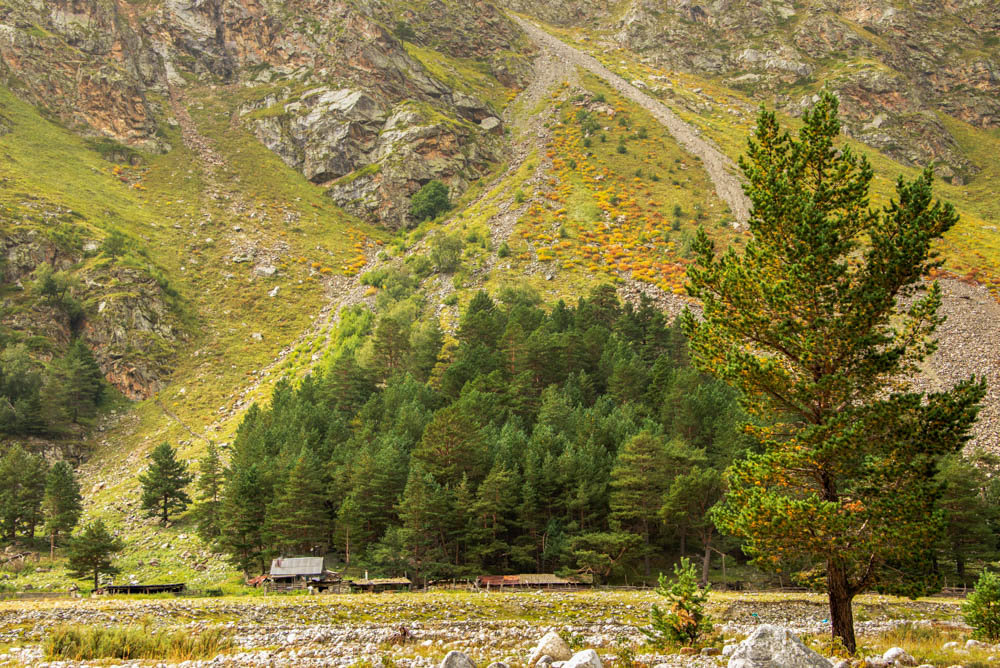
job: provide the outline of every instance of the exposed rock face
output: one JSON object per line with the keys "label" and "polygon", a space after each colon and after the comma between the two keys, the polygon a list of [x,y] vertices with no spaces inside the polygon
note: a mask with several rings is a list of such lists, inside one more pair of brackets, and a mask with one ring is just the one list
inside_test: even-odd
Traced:
{"label": "exposed rock face", "polygon": [[974,0],[924,1],[910,3],[905,11],[886,0],[854,0],[793,2],[786,0],[747,2],[740,0],[632,0],[621,14],[612,16],[605,9],[578,2],[559,12],[554,4],[535,0],[508,0],[508,6],[554,21],[587,24],[596,16],[621,45],[641,53],[663,67],[718,77],[723,83],[742,89],[798,115],[811,101],[800,93],[803,87],[814,90],[824,84],[837,92],[842,102],[842,115],[847,133],[903,162],[920,166],[937,160],[939,176],[960,184],[979,170],[962,155],[954,139],[936,114],[941,111],[981,128],[1000,126],[1000,52],[995,38],[1000,32],[1000,15],[995,4]]}
{"label": "exposed rock face", "polygon": [[53,0],[49,2],[9,2],[0,7],[0,80],[30,102],[46,108],[70,125],[90,133],[111,137],[123,142],[151,149],[161,148],[162,144],[156,137],[155,111],[146,96],[146,85],[154,71],[154,54],[142,48],[141,40],[114,3],[83,0]]}
{"label": "exposed rock face", "polygon": [[[91,349],[107,380],[130,399],[145,399],[156,392],[169,368],[171,353],[182,336],[177,326],[177,318],[157,281],[144,272],[111,264],[81,271],[74,270],[84,255],[80,251],[62,249],[36,230],[18,231],[0,233],[0,255],[3,259],[2,283],[21,287],[4,299],[3,325],[26,335],[43,337],[56,349],[66,346],[74,334],[80,335]],[[30,289],[32,275],[42,263],[72,273],[77,285],[74,296],[83,305],[83,317],[74,323],[62,309],[35,298],[22,299]]]}
{"label": "exposed rock face", "polygon": [[[476,60],[505,86],[520,82],[530,66],[521,32],[492,3],[431,0],[417,10],[401,3],[364,0],[281,2],[274,0],[162,0],[138,4],[124,0],[58,0],[42,3],[19,0],[0,8],[0,79],[27,100],[42,107],[83,132],[146,149],[169,150],[157,131],[167,112],[153,101],[192,86],[227,84],[261,90],[260,96],[240,110],[254,133],[289,164],[318,184],[327,185],[359,169],[369,168],[348,186],[329,191],[337,202],[357,214],[396,228],[406,223],[406,199],[424,183],[437,177],[459,192],[500,157],[497,127],[478,127],[478,122],[498,115],[487,103],[437,78],[409,49],[396,33],[419,45],[418,52]],[[409,166],[401,171],[382,158],[389,153],[405,154]],[[391,141],[379,139],[385,131],[394,131]]]}

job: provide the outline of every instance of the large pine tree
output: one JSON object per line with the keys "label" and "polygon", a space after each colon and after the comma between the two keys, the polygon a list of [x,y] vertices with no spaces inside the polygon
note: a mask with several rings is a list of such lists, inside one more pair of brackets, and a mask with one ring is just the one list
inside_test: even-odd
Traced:
{"label": "large pine tree", "polygon": [[719,256],[703,231],[696,242],[697,263],[689,272],[691,294],[703,303],[704,319],[687,312],[684,321],[698,366],[741,390],[746,408],[765,425],[751,429],[761,448],[733,466],[727,476],[729,491],[715,518],[722,529],[745,540],[745,550],[762,565],[780,569],[795,560],[806,560],[825,569],[833,633],[853,653],[855,641],[851,603],[855,595],[869,589],[915,594],[937,585],[929,560],[941,529],[934,475],[939,457],[962,448],[985,388],[981,383],[966,381],[949,391],[926,395],[910,391],[904,380],[935,347],[929,337],[939,323],[940,286],[920,282],[936,264],[930,245],[958,221],[952,206],[931,201],[932,171],[926,170],[912,182],[898,181],[895,200],[880,211],[870,208],[868,196],[873,173],[866,159],[834,141],[839,132],[836,98],[826,93],[804,119],[797,139],[781,129],[774,114],[762,110],[746,158],[740,160],[753,210],[749,223],[752,234],[742,254],[733,249]]}
{"label": "large pine tree", "polygon": [[284,484],[267,510],[265,537],[273,549],[280,553],[290,555],[312,553],[327,540],[331,523],[325,508],[325,487],[322,475],[321,463],[307,447],[303,447],[288,474]]}
{"label": "large pine tree", "polygon": [[184,489],[191,481],[192,477],[183,463],[177,460],[175,451],[168,443],[161,443],[150,454],[150,464],[147,472],[139,476],[142,487],[141,505],[150,516],[160,515],[162,523],[166,524],[169,520],[169,513],[175,510],[182,512],[190,502],[190,498]]}
{"label": "large pine tree", "polygon": [[79,485],[75,478],[72,467],[67,461],[59,461],[50,468],[46,481],[43,503],[43,511],[45,519],[45,529],[50,537],[50,549],[54,550],[55,545],[60,535],[69,533],[75,528],[82,512],[82,499]]}
{"label": "large pine tree", "polygon": [[99,587],[99,577],[101,573],[114,574],[119,571],[112,563],[113,556],[124,548],[124,544],[111,533],[104,524],[103,520],[97,519],[90,523],[78,534],[72,537],[67,546],[68,562],[71,577],[81,579],[93,576],[94,591]]}
{"label": "large pine tree", "polygon": [[221,498],[224,475],[217,445],[213,442],[209,443],[205,456],[199,461],[199,472],[196,484],[198,495],[198,501],[195,510],[199,535],[205,540],[210,542],[217,539],[221,530]]}

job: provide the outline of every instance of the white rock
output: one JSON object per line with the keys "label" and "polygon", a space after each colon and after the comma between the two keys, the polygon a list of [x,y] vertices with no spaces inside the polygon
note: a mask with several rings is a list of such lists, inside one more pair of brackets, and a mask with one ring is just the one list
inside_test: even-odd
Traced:
{"label": "white rock", "polygon": [[764,624],[756,628],[752,634],[738,646],[731,656],[727,668],[770,668],[774,666],[785,668],[830,668],[831,662],[804,645],[799,638],[784,628],[768,624]]}
{"label": "white rock", "polygon": [[452,650],[445,656],[440,665],[440,668],[475,668],[474,662],[464,653],[456,650]]}
{"label": "white rock", "polygon": [[942,647],[943,650],[951,650],[958,649],[961,645],[956,641],[951,641],[945,643]]}
{"label": "white rock", "polygon": [[974,639],[969,639],[965,644],[965,649],[969,650],[987,647],[989,646],[985,643]]}
{"label": "white rock", "polygon": [[588,649],[574,654],[565,664],[562,668],[603,668],[602,662],[594,649]]}
{"label": "white rock", "polygon": [[906,666],[917,666],[917,661],[903,649],[899,647],[892,647],[884,653],[882,658],[891,664],[894,663],[897,665]]}
{"label": "white rock", "polygon": [[535,665],[542,656],[549,656],[555,661],[564,661],[568,660],[573,656],[572,651],[568,645],[554,630],[543,636],[531,653],[527,664],[529,667]]}

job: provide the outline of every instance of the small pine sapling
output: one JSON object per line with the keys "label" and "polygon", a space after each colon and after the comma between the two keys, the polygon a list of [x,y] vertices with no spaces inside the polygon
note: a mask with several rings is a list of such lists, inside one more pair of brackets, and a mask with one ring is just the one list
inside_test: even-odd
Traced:
{"label": "small pine sapling", "polygon": [[655,646],[675,645],[692,646],[702,637],[711,634],[713,630],[711,618],[705,613],[705,605],[708,600],[710,587],[700,588],[697,582],[696,569],[687,557],[682,557],[680,563],[674,565],[674,579],[670,582],[664,574],[660,574],[656,593],[666,598],[670,607],[665,610],[654,604],[650,613],[651,629],[641,629]]}
{"label": "small pine sapling", "polygon": [[994,642],[1000,641],[1000,576],[995,573],[984,571],[977,582],[974,591],[968,595],[962,607],[962,612],[966,623],[973,628],[973,636],[978,639]]}

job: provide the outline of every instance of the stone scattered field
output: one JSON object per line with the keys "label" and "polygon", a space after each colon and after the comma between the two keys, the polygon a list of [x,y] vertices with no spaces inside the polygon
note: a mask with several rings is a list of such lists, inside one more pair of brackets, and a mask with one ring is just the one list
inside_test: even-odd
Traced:
{"label": "stone scattered field", "polygon": [[[533,647],[545,633],[554,629],[567,638],[574,649],[595,648],[606,666],[614,665],[623,646],[631,647],[641,662],[650,666],[725,666],[725,657],[672,655],[654,651],[640,631],[657,596],[650,591],[545,592],[501,593],[444,592],[401,594],[199,598],[91,599],[0,603],[0,665],[76,665],[65,662],[45,663],[40,644],[53,627],[66,624],[97,625],[148,625],[150,629],[196,631],[221,625],[234,642],[234,648],[221,655],[181,665],[284,666],[436,666],[451,649],[464,651],[481,667],[499,660],[511,666],[525,665]],[[713,595],[711,609],[721,636],[718,647],[741,639],[762,623],[787,627],[821,647],[829,631],[825,598],[809,594],[750,594],[722,593]],[[945,640],[968,636],[959,614],[960,599],[922,599],[918,601],[869,595],[855,601],[859,646],[881,647],[879,639],[903,627],[931,629]],[[154,665],[158,662],[128,662],[132,665]]]}

